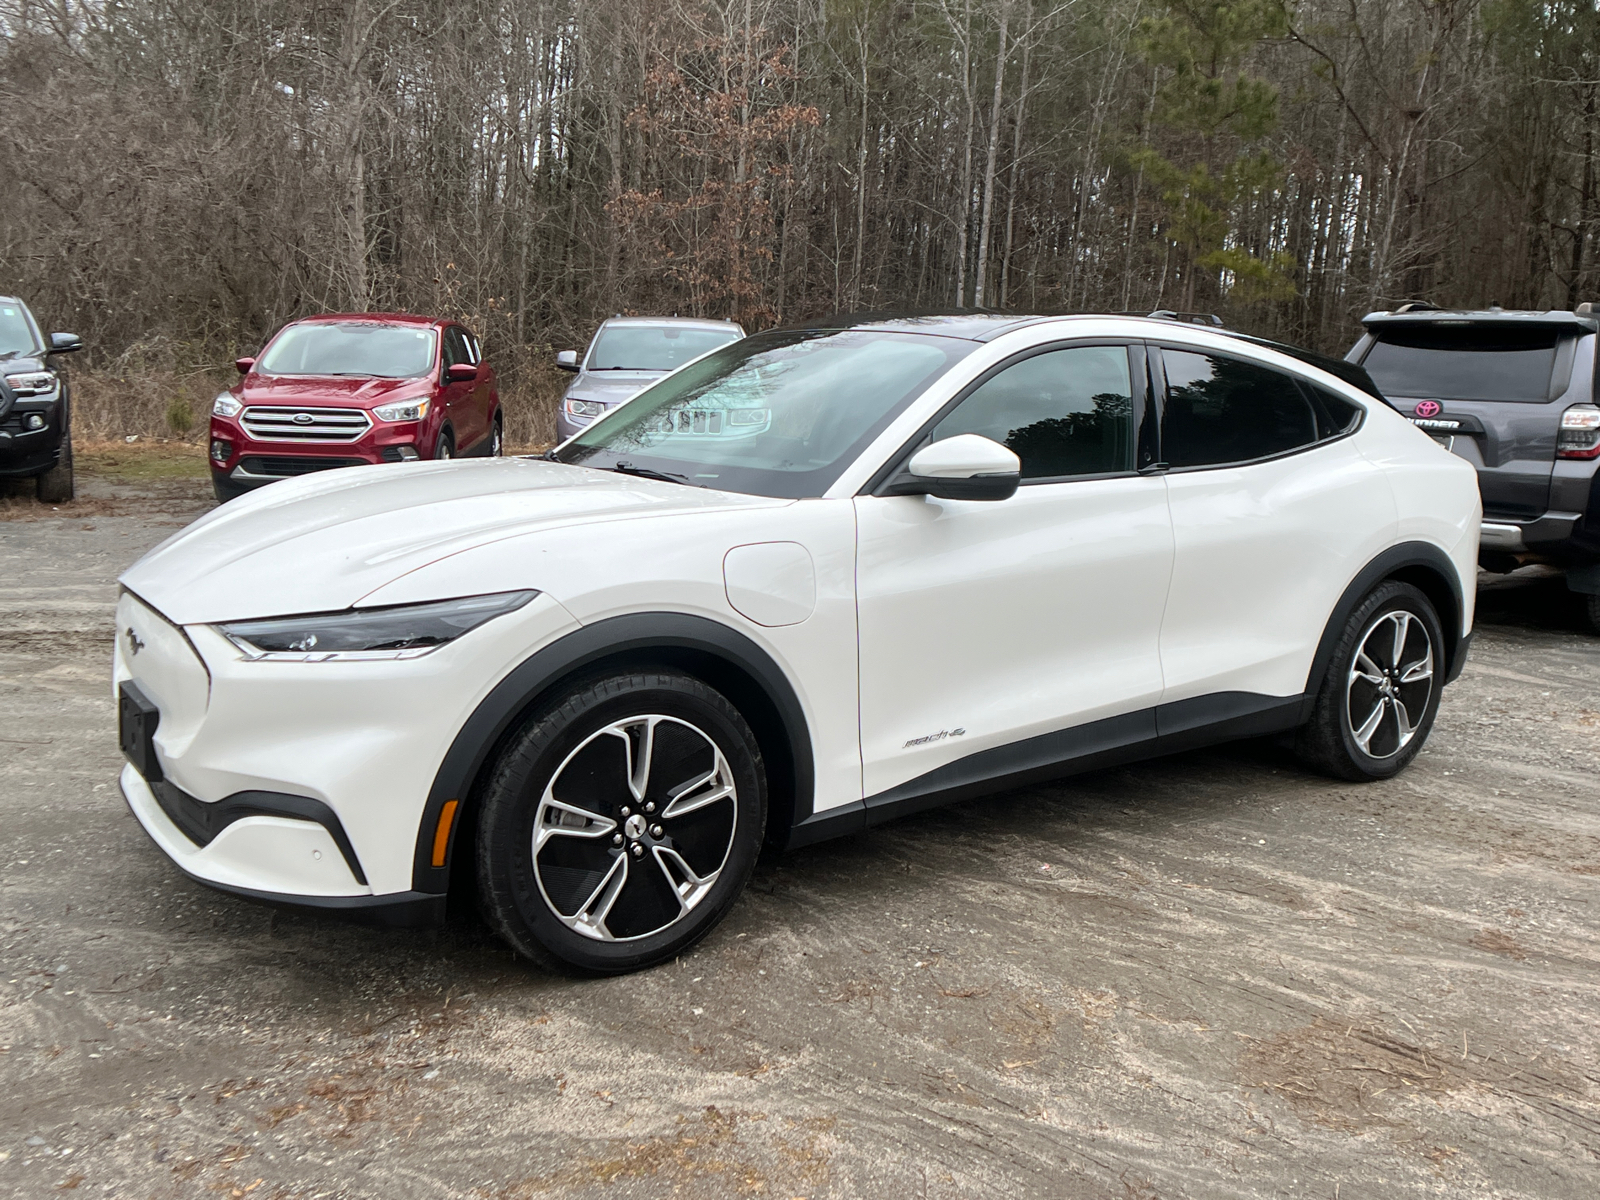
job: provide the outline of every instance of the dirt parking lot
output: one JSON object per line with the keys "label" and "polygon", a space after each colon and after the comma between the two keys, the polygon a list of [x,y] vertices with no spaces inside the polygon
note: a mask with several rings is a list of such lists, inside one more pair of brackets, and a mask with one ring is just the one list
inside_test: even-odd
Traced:
{"label": "dirt parking lot", "polygon": [[1595,1197],[1600,1185],[1600,640],[1581,632],[1560,581],[1534,570],[1488,584],[1472,663],[1445,700],[1431,744],[1411,770],[1387,785],[1349,786],[1306,775],[1273,746],[1245,744],[1028,789],[924,815],[765,865],[727,923],[677,964],[631,977],[584,982],[544,975],[515,959],[467,915],[437,933],[374,931],[268,910],[189,883],[148,842],[122,804],[108,671],[116,574],[210,503],[205,481],[106,460],[75,503],[54,511],[0,498],[0,1196],[476,1198],[573,1197],[1277,1197]]}

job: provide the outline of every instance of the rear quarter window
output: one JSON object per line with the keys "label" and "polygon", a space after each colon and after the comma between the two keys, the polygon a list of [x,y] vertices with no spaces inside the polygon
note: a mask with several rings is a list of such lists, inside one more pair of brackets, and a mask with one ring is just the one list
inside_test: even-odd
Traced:
{"label": "rear quarter window", "polygon": [[1382,329],[1361,363],[1385,395],[1460,400],[1543,402],[1549,400],[1560,332],[1547,326],[1430,325]]}

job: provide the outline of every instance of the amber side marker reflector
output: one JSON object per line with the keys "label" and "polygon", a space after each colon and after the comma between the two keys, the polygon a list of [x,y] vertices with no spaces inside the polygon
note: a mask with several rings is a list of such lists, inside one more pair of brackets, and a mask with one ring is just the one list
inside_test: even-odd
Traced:
{"label": "amber side marker reflector", "polygon": [[441,868],[445,866],[450,833],[459,804],[459,799],[449,799],[442,805],[433,843],[431,863],[434,868]]}

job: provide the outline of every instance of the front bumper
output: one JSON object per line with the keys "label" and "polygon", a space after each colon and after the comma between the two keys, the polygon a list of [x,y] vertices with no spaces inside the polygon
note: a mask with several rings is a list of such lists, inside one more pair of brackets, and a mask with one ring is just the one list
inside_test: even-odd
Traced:
{"label": "front bumper", "polygon": [[[119,783],[131,811],[154,843],[189,877],[215,889],[259,901],[283,906],[318,909],[382,925],[409,927],[433,925],[443,920],[446,896],[409,891],[389,894],[326,892],[315,890],[326,885],[344,886],[354,882],[346,869],[339,878],[340,853],[325,829],[308,821],[252,816],[236,822],[204,848],[194,845],[163,810],[149,785],[131,764],[125,764]],[[304,870],[299,891],[288,893],[277,890],[286,878],[281,870],[262,871],[262,861],[271,858],[315,868],[319,862],[330,864],[330,871]]]}
{"label": "front bumper", "polygon": [[[0,421],[0,477],[22,477],[40,474],[53,468],[58,462],[63,441],[62,416],[63,406],[57,396],[19,399]],[[29,417],[43,418],[43,427],[36,429],[28,429]]]}
{"label": "front bumper", "polygon": [[249,661],[211,626],[177,627],[128,592],[118,602],[114,689],[131,682],[159,711],[146,763],[152,785],[131,762],[121,771],[121,791],[145,831],[183,872],[208,885],[264,901],[345,912],[391,923],[417,924],[442,912],[443,890],[424,892],[415,877],[416,848],[433,779],[458,729],[495,684],[537,647],[577,625],[559,604],[543,596],[427,655],[407,660],[328,662]]}
{"label": "front bumper", "polygon": [[[346,467],[412,461],[431,456],[432,440],[423,422],[374,422],[360,438],[352,441],[305,442],[259,440],[251,437],[236,419],[212,416],[208,454],[213,477],[236,488],[253,488],[305,474]],[[220,443],[227,451],[220,458],[215,451]]]}

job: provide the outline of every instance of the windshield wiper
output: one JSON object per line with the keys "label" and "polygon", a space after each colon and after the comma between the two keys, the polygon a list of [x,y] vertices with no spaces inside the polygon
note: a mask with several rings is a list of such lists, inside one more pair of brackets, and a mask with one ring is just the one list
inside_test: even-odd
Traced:
{"label": "windshield wiper", "polygon": [[619,461],[609,468],[611,471],[637,477],[700,487],[704,487],[681,474],[658,471],[652,468],[637,466],[625,461]]}

